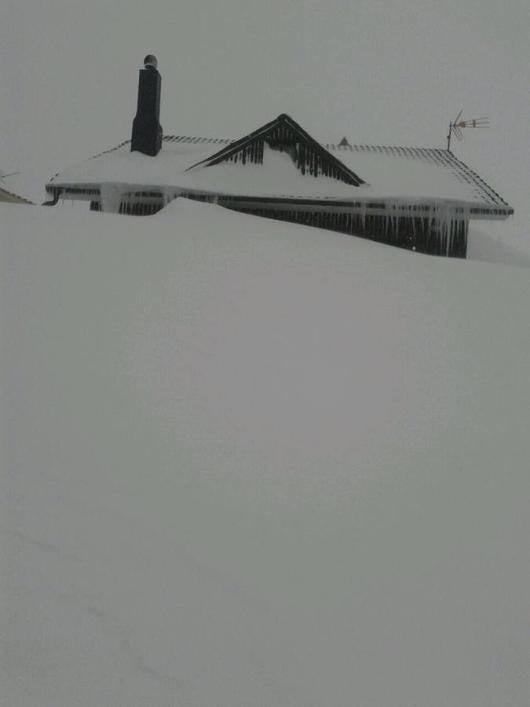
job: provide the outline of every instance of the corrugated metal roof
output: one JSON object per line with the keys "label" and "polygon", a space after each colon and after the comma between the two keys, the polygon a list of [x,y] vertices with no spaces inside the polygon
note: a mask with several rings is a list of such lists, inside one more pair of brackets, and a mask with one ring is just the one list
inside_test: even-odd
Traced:
{"label": "corrugated metal roof", "polygon": [[[250,180],[248,173],[241,182],[231,167],[221,172],[221,165],[204,168],[202,174],[195,171],[192,182],[185,172],[192,165],[216,153],[220,147],[232,144],[235,140],[200,136],[164,135],[162,152],[155,158],[129,152],[130,139],[96,155],[86,162],[64,170],[49,182],[48,191],[57,185],[74,184],[92,184],[111,182],[192,188],[243,194],[249,193],[294,198],[312,197],[324,199],[345,198],[350,187],[328,178],[316,179],[301,176],[284,183],[271,173],[271,185],[264,183],[257,171]],[[505,200],[473,170],[446,149],[373,145],[338,145],[329,143],[321,145],[367,182],[362,188],[355,187],[355,198],[365,200],[371,198],[417,201],[440,200],[460,201],[472,207],[475,214],[508,215],[514,211]],[[113,152],[120,156],[116,161],[107,159]],[[131,163],[129,155],[136,157]]]}
{"label": "corrugated metal roof", "polygon": [[427,148],[391,146],[346,145],[324,144],[323,146],[331,152],[335,151],[341,153],[341,160],[344,154],[374,152],[394,157],[412,159],[449,168],[458,181],[472,185],[476,190],[478,195],[493,205],[509,207],[508,203],[474,171],[458,158],[450,151],[438,148]]}
{"label": "corrugated metal roof", "polygon": [[[472,186],[480,199],[493,206],[497,206],[511,208],[505,200],[473,170],[460,160],[451,152],[445,149],[378,145],[345,145],[329,143],[323,143],[322,146],[329,151],[340,153],[340,160],[345,161],[346,155],[354,153],[367,154],[374,153],[402,159],[410,159],[434,165],[438,165],[450,170],[457,180]],[[236,141],[227,139],[205,138],[199,138],[184,136],[167,135],[162,138],[164,142],[196,143],[198,139],[202,142],[214,145],[228,145]],[[126,141],[123,145],[131,141]]]}

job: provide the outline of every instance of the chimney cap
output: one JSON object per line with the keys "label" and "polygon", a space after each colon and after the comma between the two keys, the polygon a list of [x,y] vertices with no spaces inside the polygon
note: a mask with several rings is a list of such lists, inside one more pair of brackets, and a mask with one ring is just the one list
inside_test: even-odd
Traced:
{"label": "chimney cap", "polygon": [[152,68],[156,70],[158,65],[158,62],[156,56],[152,54],[148,54],[144,59],[144,64],[145,68]]}

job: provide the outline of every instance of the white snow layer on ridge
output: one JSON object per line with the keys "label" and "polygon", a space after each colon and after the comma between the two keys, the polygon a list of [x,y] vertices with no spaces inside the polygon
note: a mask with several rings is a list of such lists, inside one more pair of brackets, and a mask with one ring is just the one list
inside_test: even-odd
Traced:
{"label": "white snow layer on ridge", "polygon": [[485,201],[484,193],[472,183],[462,181],[449,165],[434,163],[405,155],[339,150],[332,153],[368,183],[355,188],[331,178],[302,175],[288,156],[266,148],[263,165],[223,163],[186,172],[188,168],[212,155],[219,145],[164,142],[161,152],[155,158],[130,152],[130,144],[61,171],[52,181],[57,184],[97,184],[107,182],[210,191],[220,191],[227,194],[281,196],[304,196],[308,198],[360,199],[385,198],[445,199],[477,204]]}
{"label": "white snow layer on ridge", "polygon": [[527,707],[530,684],[530,474],[530,371],[529,282],[527,269],[425,257],[336,234],[244,216],[217,207],[177,202],[150,219],[52,209],[1,206],[0,270],[2,462],[1,491],[2,694],[9,707],[56,707],[60,705],[194,706],[459,707]]}

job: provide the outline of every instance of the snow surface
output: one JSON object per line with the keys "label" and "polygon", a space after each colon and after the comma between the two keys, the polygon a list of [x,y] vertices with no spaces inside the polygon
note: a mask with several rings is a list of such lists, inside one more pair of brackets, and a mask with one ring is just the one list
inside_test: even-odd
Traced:
{"label": "snow surface", "polygon": [[[179,200],[153,217],[138,218],[61,209],[0,205],[0,266],[2,465],[1,494],[2,697],[10,707],[192,706],[527,707],[530,693],[530,325],[530,269],[423,256],[332,233],[264,220]],[[485,255],[476,239],[476,257],[494,258],[493,240]]]}
{"label": "snow surface", "polygon": [[263,165],[224,163],[185,171],[215,153],[223,146],[206,143],[164,142],[161,151],[155,158],[131,151],[128,143],[117,149],[61,170],[51,181],[55,184],[98,184],[110,182],[124,185],[149,185],[163,189],[169,187],[181,189],[251,196],[257,195],[360,200],[379,198],[439,200],[456,200],[466,204],[493,206],[506,206],[476,183],[464,180],[454,165],[435,162],[427,156],[420,158],[417,151],[411,154],[368,151],[335,150],[332,154],[368,183],[353,187],[333,178],[302,175],[288,155],[265,147]]}

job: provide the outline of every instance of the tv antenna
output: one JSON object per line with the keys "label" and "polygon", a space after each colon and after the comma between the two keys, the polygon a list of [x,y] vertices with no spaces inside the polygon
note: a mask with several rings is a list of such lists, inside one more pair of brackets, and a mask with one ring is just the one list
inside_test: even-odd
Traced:
{"label": "tv antenna", "polygon": [[463,138],[463,129],[468,128],[484,128],[489,127],[489,119],[485,117],[467,120],[461,120],[463,108],[449,125],[449,129],[447,137],[447,150],[450,151],[451,139],[453,133],[460,142]]}

